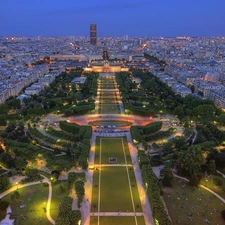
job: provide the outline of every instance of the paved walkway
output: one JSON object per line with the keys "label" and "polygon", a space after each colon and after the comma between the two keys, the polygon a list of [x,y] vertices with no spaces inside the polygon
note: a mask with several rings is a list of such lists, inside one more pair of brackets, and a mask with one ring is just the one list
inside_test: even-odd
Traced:
{"label": "paved walkway", "polygon": [[145,222],[146,225],[154,225],[154,220],[152,214],[151,208],[144,186],[142,178],[141,170],[140,170],[138,162],[138,158],[136,146],[133,143],[132,138],[130,132],[127,132],[126,135],[130,152],[131,157],[133,165],[135,175],[138,189],[139,194],[144,216]]}
{"label": "paved walkway", "polygon": [[44,183],[48,183],[49,187],[49,192],[48,199],[46,207],[46,215],[48,219],[51,224],[55,224],[55,222],[52,218],[50,214],[50,210],[52,194],[52,187],[51,183],[48,178],[43,175],[40,175],[45,178],[41,181],[39,181],[23,184],[18,184],[14,183],[14,186],[9,189],[5,191],[0,194],[0,199],[5,196],[12,192],[17,190],[18,189],[23,188],[25,187],[34,185]]}
{"label": "paved walkway", "polygon": [[[136,219],[136,216],[144,216],[145,222],[146,225],[154,225],[154,219],[153,219],[150,205],[144,186],[142,179],[141,171],[138,164],[137,160],[137,150],[133,143],[130,132],[127,132],[125,135],[127,138],[129,148],[132,161],[132,165],[130,164],[103,164],[100,166],[124,166],[128,167],[133,166],[137,184],[139,194],[143,212],[139,213],[131,212],[91,212],[91,201],[92,193],[93,175],[94,171],[90,170],[86,171],[85,195],[83,201],[81,205],[82,225],[90,225],[90,216],[134,216]],[[94,132],[92,132],[91,147],[89,158],[89,166],[94,165],[94,156],[96,141],[96,136],[99,135]],[[99,95],[96,99],[96,104],[95,113],[98,113],[99,101]],[[124,112],[120,96],[116,93],[117,98],[119,99],[121,112]],[[105,89],[101,89],[99,84],[98,95],[101,91],[105,91]],[[103,115],[107,117],[112,115],[111,114],[107,115]],[[109,90],[112,91],[112,89]],[[114,115],[117,116],[117,114]]]}
{"label": "paved walkway", "polygon": [[[85,191],[85,195],[82,202],[80,210],[81,211],[82,219],[82,225],[90,225],[90,221],[91,203],[92,193],[93,175],[94,171],[93,170],[89,170],[85,172],[86,176]],[[96,135],[93,131],[92,133],[91,146],[89,157],[89,166],[94,165],[94,155],[95,149]]]}
{"label": "paved walkway", "polygon": [[93,216],[143,216],[143,213],[140,212],[136,213],[138,212],[134,213],[136,212],[94,212],[90,214]]}
{"label": "paved walkway", "polygon": [[[199,186],[203,188],[211,193],[218,198],[224,203],[225,203],[225,199],[223,198],[215,192],[205,186],[200,184]],[[188,179],[177,175],[173,173],[175,178],[176,176],[178,178],[186,181],[189,182],[189,180]]]}

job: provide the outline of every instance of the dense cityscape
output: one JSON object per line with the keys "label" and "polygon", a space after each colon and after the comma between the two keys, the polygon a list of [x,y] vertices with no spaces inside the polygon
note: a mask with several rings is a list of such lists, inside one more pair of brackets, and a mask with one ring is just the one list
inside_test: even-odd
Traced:
{"label": "dense cityscape", "polygon": [[[118,63],[122,66],[127,68],[136,67],[141,69],[145,69],[157,76],[163,82],[171,86],[175,93],[184,96],[193,92],[200,97],[212,100],[217,105],[223,108],[225,107],[224,83],[225,63],[224,59],[225,55],[225,38],[197,38],[185,37],[165,38],[161,37],[155,38],[130,38],[126,35],[123,37],[109,38],[98,38],[96,45],[90,44],[89,37],[2,37],[0,41],[1,56],[0,67],[1,78],[0,101],[2,103],[11,96],[18,96],[26,86],[25,94],[38,94],[41,89],[45,87],[45,82],[52,82],[55,76],[59,74],[66,68],[85,67],[92,66],[98,60],[102,58],[102,50],[106,48],[110,55],[110,59],[118,59]],[[160,71],[160,66],[153,63],[145,58],[143,54],[148,54],[168,63],[164,67],[164,71]],[[46,63],[38,65],[37,62],[46,58],[49,59],[47,66]],[[28,86],[38,79],[36,78],[40,78],[39,84],[33,84],[34,89]],[[52,73],[48,74],[48,68],[55,68]],[[66,62],[60,62],[66,60]]]}
{"label": "dense cityscape", "polygon": [[132,37],[126,35],[119,37],[98,37],[98,24],[90,24],[88,36],[64,36],[58,37],[36,36],[0,36],[0,198],[0,225],[22,224],[88,225],[119,224],[124,225],[129,224],[133,225],[224,224],[225,218],[225,111],[225,37]]}

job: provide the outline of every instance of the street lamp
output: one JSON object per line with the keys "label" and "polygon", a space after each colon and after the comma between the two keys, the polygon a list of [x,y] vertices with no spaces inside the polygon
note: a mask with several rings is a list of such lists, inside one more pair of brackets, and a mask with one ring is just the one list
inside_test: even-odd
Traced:
{"label": "street lamp", "polygon": [[16,182],[17,188],[18,191],[18,182]]}
{"label": "street lamp", "polygon": [[45,201],[44,203],[44,207],[43,207],[45,214],[46,212],[46,205],[45,207],[46,203]]}

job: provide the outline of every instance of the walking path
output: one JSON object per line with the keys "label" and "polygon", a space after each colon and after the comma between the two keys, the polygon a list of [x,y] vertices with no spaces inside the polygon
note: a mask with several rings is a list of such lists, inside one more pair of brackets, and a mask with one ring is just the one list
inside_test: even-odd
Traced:
{"label": "walking path", "polygon": [[127,132],[126,135],[128,143],[129,148],[134,170],[135,175],[138,189],[139,194],[144,216],[145,222],[146,225],[154,225],[154,220],[152,214],[151,208],[144,186],[142,178],[141,169],[140,171],[139,165],[137,161],[138,159],[136,146],[133,143],[132,138],[130,132]]}
{"label": "walking path", "polygon": [[93,216],[143,216],[143,213],[133,212],[94,212],[90,214]]}
{"label": "walking path", "polygon": [[[218,198],[224,203],[225,203],[225,199],[223,198],[215,192],[205,186],[200,184],[199,186],[203,188],[211,193]],[[176,176],[178,178],[186,181],[189,182],[189,180],[188,179],[177,175],[178,174],[173,173],[175,178]]]}
{"label": "walking path", "polygon": [[23,188],[25,187],[34,185],[44,183],[48,183],[49,187],[49,192],[48,199],[46,207],[46,215],[48,219],[51,224],[55,224],[55,222],[52,218],[50,214],[50,210],[52,194],[52,187],[51,183],[47,177],[43,175],[40,175],[45,178],[41,181],[38,181],[24,184],[20,184],[14,183],[14,186],[9,189],[5,191],[0,194],[0,199],[5,196],[12,192],[16,191],[18,189]]}
{"label": "walking path", "polygon": [[[138,164],[137,157],[137,150],[133,143],[130,132],[126,132],[128,133],[124,134],[127,138],[130,153],[132,161],[132,164],[101,164],[101,160],[98,166],[102,167],[113,166],[126,166],[127,169],[132,166],[134,169],[135,176],[141,203],[143,212],[139,213],[135,213],[134,204],[133,202],[133,208],[134,212],[100,212],[100,205],[98,205],[98,212],[91,212],[91,205],[92,191],[93,177],[94,171],[90,170],[86,171],[85,196],[81,205],[82,225],[90,225],[90,216],[98,216],[98,225],[99,223],[99,216],[134,216],[136,220],[136,225],[137,225],[137,221],[136,216],[144,216],[145,222],[146,225],[154,225],[154,219],[153,219],[150,205],[144,186],[142,179],[141,171]],[[105,91],[116,91],[116,96],[118,100],[121,112],[125,112],[124,111],[121,98],[119,94],[119,89],[101,89],[103,83],[99,83],[98,91],[98,95],[96,98],[96,107],[95,113],[98,113],[100,96],[100,92],[104,90]],[[100,135],[94,132],[92,132],[91,147],[89,158],[89,166],[94,166],[94,156],[96,141],[96,137]],[[112,115],[111,114],[103,115],[107,117]],[[99,191],[99,198],[100,196],[100,190]],[[97,202],[100,204],[100,201]],[[132,197],[131,195],[131,199],[133,199]],[[100,173],[99,176],[100,179]],[[101,153],[100,156],[101,158]],[[128,178],[129,180],[129,175]],[[99,187],[100,188],[100,184]]]}
{"label": "walking path", "polygon": [[[81,204],[81,208],[80,209],[82,217],[82,225],[90,225],[90,221],[91,203],[92,193],[93,175],[94,171],[92,170],[88,170],[85,172],[86,176],[85,191],[85,195],[83,200]],[[96,134],[93,132],[92,131],[91,146],[89,157],[89,166],[94,165],[94,155],[96,138]]]}

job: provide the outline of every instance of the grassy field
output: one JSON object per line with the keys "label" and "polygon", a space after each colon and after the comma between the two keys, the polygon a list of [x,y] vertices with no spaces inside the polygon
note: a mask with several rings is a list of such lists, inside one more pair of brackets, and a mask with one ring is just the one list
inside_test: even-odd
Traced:
{"label": "grassy field", "polygon": [[[113,225],[117,224],[122,225],[136,225],[134,217],[123,217],[117,216],[119,217],[100,217],[99,220],[99,224],[101,225],[105,225],[105,224],[109,225]],[[93,225],[98,225],[98,217],[91,217],[90,224]],[[144,218],[142,217],[137,217],[137,219],[138,225],[145,225]]]}
{"label": "grassy field", "polygon": [[127,176],[127,172],[125,167],[102,167],[101,170],[101,178],[100,189],[101,187],[100,196],[100,211],[103,212],[115,212],[124,211],[122,212],[131,211],[129,212],[134,211],[132,205],[131,197],[128,180]]}
{"label": "grassy field", "polygon": [[141,206],[140,198],[139,196],[136,180],[133,168],[131,166],[128,170],[130,179],[131,187],[131,189],[133,197],[135,210],[136,212],[140,212],[142,211]]}
{"label": "grassy field", "polygon": [[119,105],[115,104],[99,104],[99,114],[118,114],[120,113],[120,109]]}
{"label": "grassy field", "polygon": [[110,163],[109,160],[110,157],[115,157],[117,158],[117,162],[116,163],[124,164],[125,162],[123,147],[123,139],[121,138],[100,138],[101,154],[101,164],[106,164]]}
{"label": "grassy field", "polygon": [[67,195],[67,181],[59,181],[55,184],[52,184],[52,193],[51,210],[51,218],[52,216],[53,220],[56,220],[58,213],[58,207],[60,203],[63,196],[66,195]]}
{"label": "grassy field", "polygon": [[101,88],[104,89],[114,89],[115,87],[114,83],[112,82],[102,82],[101,84]]}
{"label": "grassy field", "polygon": [[99,187],[99,170],[95,170],[93,180],[92,193],[92,197],[91,212],[98,212],[98,203]]}
{"label": "grassy field", "polygon": [[223,182],[221,186],[216,186],[213,181],[213,178],[217,177],[215,176],[211,175],[206,178],[202,178],[200,181],[200,185],[201,184],[209,188],[218,194],[222,197],[225,198],[225,179],[223,177],[219,177]]}
{"label": "grassy field", "polygon": [[174,225],[182,224],[183,225],[202,225],[206,224],[206,220],[208,220],[210,224],[221,225],[225,223],[220,214],[220,213],[225,207],[225,206],[220,200],[210,193],[204,189],[199,187],[200,188],[192,188],[188,186],[187,182],[181,180],[175,179],[174,183],[172,188],[168,188],[164,189],[164,194],[163,196],[169,212],[169,214],[172,219]]}
{"label": "grassy field", "polygon": [[100,99],[103,98],[116,98],[116,92],[114,91],[103,91],[105,92],[101,92],[100,95]]}
{"label": "grassy field", "polygon": [[[37,184],[39,185],[35,185],[20,189],[18,189],[20,196],[18,200],[11,200],[11,194],[10,194],[1,199],[6,200],[10,202],[10,204],[12,211],[12,218],[16,218],[16,223],[14,224],[21,225],[25,225],[30,224],[34,225],[39,224],[44,224],[49,225],[51,224],[48,220],[46,216],[45,209],[47,201],[48,195],[49,190],[48,185],[46,186],[43,184]],[[23,209],[21,206],[24,205]]]}
{"label": "grassy field", "polygon": [[[100,94],[99,111],[100,114],[108,114],[106,113],[115,114],[120,113],[120,108],[118,104],[118,100],[116,94],[116,92],[112,91],[101,91]],[[113,89],[115,88],[114,83],[114,79],[104,78],[100,80],[100,87],[103,89]]]}
{"label": "grassy field", "polygon": [[[132,211],[141,212],[142,210],[140,200],[133,168],[132,166],[106,166],[102,165],[101,167],[96,165],[95,168],[93,183],[92,204],[92,212],[98,212],[98,201],[100,197],[100,212],[112,212],[127,211],[134,212]],[[95,158],[95,164],[100,164],[100,148],[101,150],[101,164],[109,164],[109,157],[117,157],[117,164],[124,164],[126,163],[131,164],[131,159],[127,142],[125,137],[119,138],[103,138],[97,137],[96,141]],[[100,188],[99,186],[99,175],[100,177]],[[129,183],[128,176],[130,180],[130,185]],[[100,196],[99,195],[99,187],[100,189]],[[134,202],[132,204],[132,197]]]}
{"label": "grassy field", "polygon": [[125,152],[126,159],[128,164],[130,164],[132,163],[126,138],[125,137],[117,138],[103,138],[97,137],[96,139],[95,158],[95,164],[99,164],[100,162],[100,144],[101,146],[101,163],[104,164],[110,164],[109,159],[109,157],[117,157],[117,163],[125,163],[124,152]]}
{"label": "grassy field", "polygon": [[[45,209],[48,197],[48,193],[49,189],[47,184],[38,184],[40,185],[35,185],[20,189],[18,189],[20,196],[18,200],[11,200],[12,192],[1,200],[6,200],[10,202],[13,217],[17,220],[15,224],[20,225],[25,225],[30,224],[34,225],[39,224],[51,224],[47,219]],[[50,213],[53,220],[56,220],[58,212],[58,206],[61,201],[61,199],[66,193],[66,181],[62,181],[52,185],[53,190],[52,194],[51,209]],[[62,191],[61,185],[65,187],[65,192]],[[21,208],[19,207],[25,203],[25,207]]]}
{"label": "grassy field", "polygon": [[100,81],[101,88],[106,89],[114,89],[115,85],[114,84],[114,79],[112,78],[102,78]]}
{"label": "grassy field", "polygon": [[116,98],[101,98],[100,103],[101,104],[118,104],[118,99]]}
{"label": "grassy field", "polygon": [[95,152],[95,158],[94,163],[96,164],[100,164],[100,137],[96,137]]}

